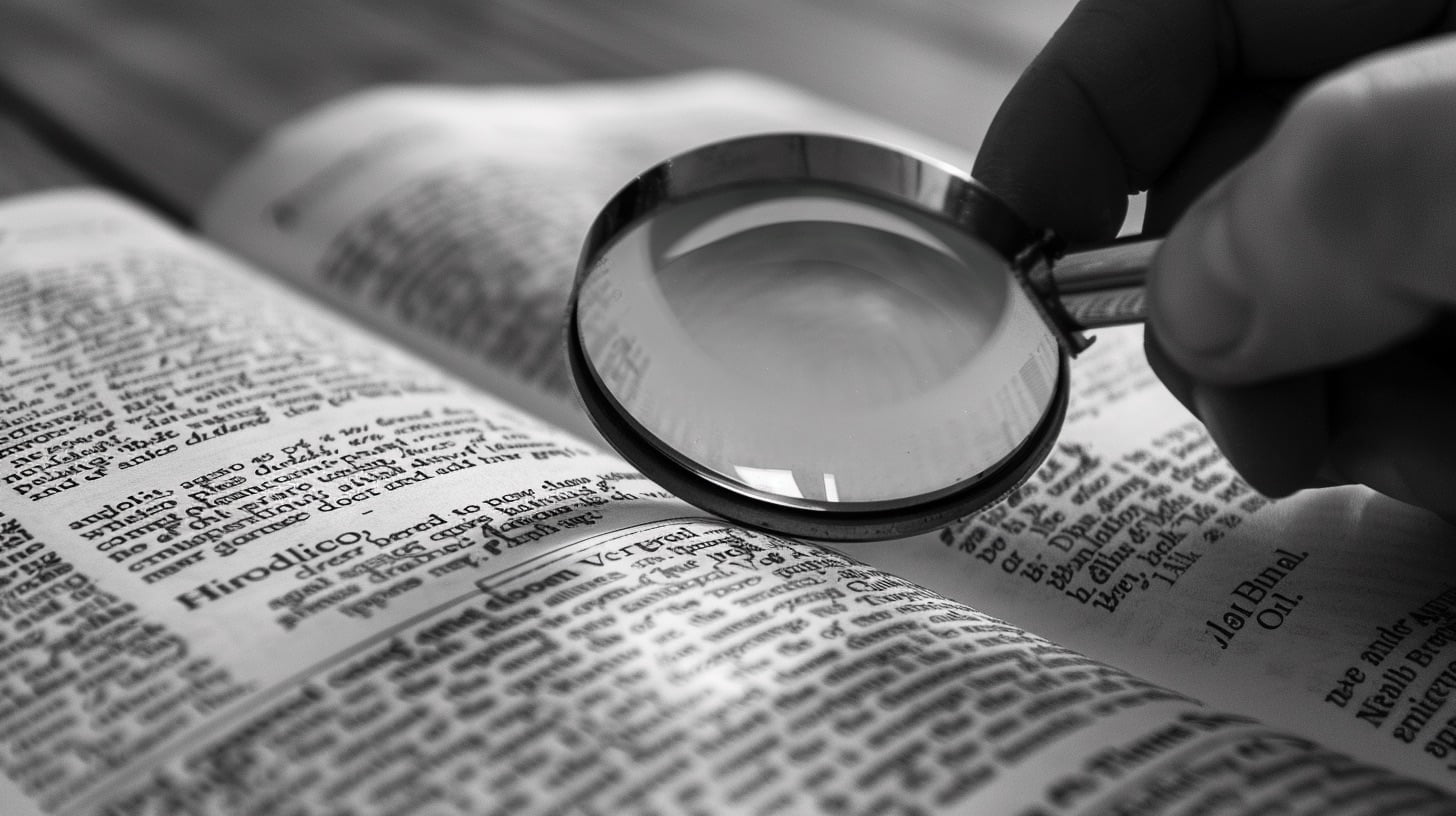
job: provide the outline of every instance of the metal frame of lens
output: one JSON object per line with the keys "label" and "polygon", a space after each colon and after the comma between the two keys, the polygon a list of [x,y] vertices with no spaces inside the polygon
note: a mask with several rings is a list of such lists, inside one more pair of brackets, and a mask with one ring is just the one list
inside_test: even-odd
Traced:
{"label": "metal frame of lens", "polygon": [[584,243],[572,295],[567,336],[569,364],[581,398],[595,426],[615,449],[648,477],[690,503],[749,526],[805,538],[846,541],[898,538],[933,529],[990,505],[1024,482],[1047,455],[1063,422],[1068,398],[1068,352],[1061,344],[1058,374],[1052,400],[1031,434],[1006,457],[977,476],[933,493],[887,501],[828,503],[780,496],[744,486],[680,455],[630,417],[602,383],[586,356],[578,328],[576,295],[597,260],[625,233],[665,209],[704,195],[742,186],[810,184],[837,187],[897,208],[907,208],[980,240],[1005,258],[1009,267],[1040,237],[999,200],[964,173],[938,161],[874,143],[822,134],[765,134],[716,143],[667,160],[634,179],[609,202],[593,224]]}

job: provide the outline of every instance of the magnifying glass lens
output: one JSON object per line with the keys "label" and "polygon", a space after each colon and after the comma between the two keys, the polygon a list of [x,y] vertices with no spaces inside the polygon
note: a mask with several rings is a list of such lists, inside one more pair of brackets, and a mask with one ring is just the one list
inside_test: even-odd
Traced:
{"label": "magnifying glass lens", "polygon": [[666,455],[705,479],[740,493],[792,505],[856,510],[923,501],[958,490],[1008,459],[1032,434],[1052,406],[1060,362],[1060,347],[1011,273],[1007,260],[980,240],[906,204],[843,186],[800,181],[729,186],[677,202],[625,229],[590,262],[577,296],[577,326],[584,358],[593,378],[637,432]]}

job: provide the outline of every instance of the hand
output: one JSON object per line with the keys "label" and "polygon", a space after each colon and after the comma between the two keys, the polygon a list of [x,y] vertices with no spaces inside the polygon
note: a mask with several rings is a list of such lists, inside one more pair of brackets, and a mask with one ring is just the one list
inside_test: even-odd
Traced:
{"label": "hand", "polygon": [[1202,420],[1235,467],[1261,492],[1279,496],[1315,484],[1355,482],[1456,519],[1456,235],[1456,39],[1437,36],[1456,25],[1456,4],[1431,0],[1367,0],[1335,4],[1316,0],[1083,0],[1016,85],[992,125],[973,172],[1033,225],[1052,227],[1071,241],[1101,241],[1117,232],[1129,193],[1149,188],[1145,233],[1172,229],[1151,270],[1148,355],[1159,376]]}

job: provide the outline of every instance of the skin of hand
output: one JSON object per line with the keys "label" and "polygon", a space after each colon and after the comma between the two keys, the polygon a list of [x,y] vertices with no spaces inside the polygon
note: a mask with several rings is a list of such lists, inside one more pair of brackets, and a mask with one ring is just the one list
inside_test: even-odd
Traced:
{"label": "skin of hand", "polygon": [[1083,0],[1018,82],[993,121],[972,173],[1032,224],[1051,227],[1073,243],[1109,240],[1122,222],[1128,193],[1149,190],[1144,233],[1169,233],[1150,271],[1148,357],[1161,379],[1200,418],[1241,475],[1263,494],[1279,496],[1316,484],[1358,483],[1456,520],[1456,139],[1456,36],[1456,3],[1420,0]]}

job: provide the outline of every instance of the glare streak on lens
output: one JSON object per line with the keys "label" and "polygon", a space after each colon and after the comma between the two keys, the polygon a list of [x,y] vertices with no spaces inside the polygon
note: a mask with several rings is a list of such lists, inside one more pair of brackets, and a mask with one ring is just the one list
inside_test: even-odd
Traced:
{"label": "glare streak on lens", "polygon": [[754,468],[734,464],[733,468],[740,481],[749,486],[771,494],[793,498],[803,498],[792,470],[780,469]]}
{"label": "glare streak on lens", "polygon": [[825,497],[827,501],[836,503],[840,501],[838,494],[836,479],[833,473],[823,473]]}

